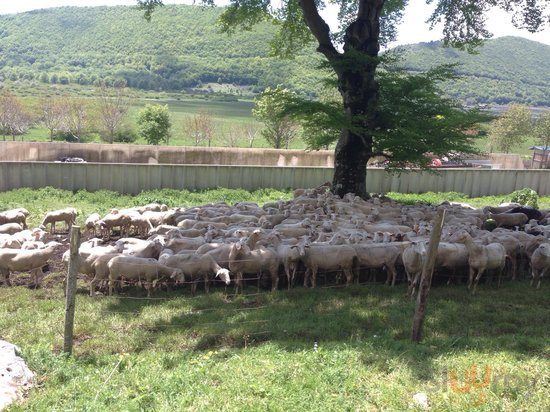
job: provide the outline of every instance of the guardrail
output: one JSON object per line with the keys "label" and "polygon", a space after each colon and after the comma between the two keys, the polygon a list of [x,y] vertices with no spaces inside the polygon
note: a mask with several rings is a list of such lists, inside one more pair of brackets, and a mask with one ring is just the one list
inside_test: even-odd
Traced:
{"label": "guardrail", "polygon": [[[93,191],[104,189],[129,194],[136,194],[142,191],[164,188],[199,190],[216,187],[241,188],[252,191],[261,188],[289,189],[314,187],[332,179],[333,169],[326,167],[225,166],[219,165],[172,165],[160,164],[152,165],[129,163],[66,163],[44,162],[0,162],[0,192],[23,187],[38,188],[48,186],[74,191],[82,189]],[[367,175],[367,187],[370,192],[385,193],[390,191],[404,193],[443,192],[454,191],[464,193],[470,196],[503,195],[528,186],[542,195],[550,195],[550,170],[507,170],[459,169],[439,170],[439,174],[414,171],[397,176],[388,174],[382,169],[369,168]]]}

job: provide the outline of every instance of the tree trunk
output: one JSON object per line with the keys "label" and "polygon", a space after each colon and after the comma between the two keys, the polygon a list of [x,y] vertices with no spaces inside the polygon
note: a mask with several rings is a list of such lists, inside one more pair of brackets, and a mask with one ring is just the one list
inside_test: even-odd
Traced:
{"label": "tree trunk", "polygon": [[380,15],[384,2],[379,0],[363,0],[360,4],[357,20],[349,25],[344,36],[344,53],[339,56],[331,62],[338,76],[338,88],[343,100],[343,104],[351,124],[351,128],[343,129],[335,151],[335,168],[333,182],[333,192],[341,197],[350,192],[365,199],[369,197],[366,185],[367,163],[372,155],[373,143],[373,132],[377,126],[378,84],[375,78],[376,69],[378,64],[379,40],[380,26],[379,28]]}

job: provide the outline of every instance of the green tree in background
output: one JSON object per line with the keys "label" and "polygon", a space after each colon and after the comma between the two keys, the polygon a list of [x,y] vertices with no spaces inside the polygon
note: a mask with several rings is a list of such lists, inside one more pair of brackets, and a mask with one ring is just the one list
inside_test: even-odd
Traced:
{"label": "green tree in background", "polygon": [[541,114],[535,122],[532,134],[538,144],[545,146],[550,147],[550,109]]}
{"label": "green tree in background", "polygon": [[523,144],[532,133],[533,129],[532,116],[530,111],[527,107],[520,105],[512,105],[509,109],[502,113],[500,117],[492,122],[488,134],[489,140],[491,147],[491,151],[497,151],[505,153],[509,153],[515,148]]}
{"label": "green tree in background", "polygon": [[[335,165],[332,191],[341,197],[350,191],[364,198],[368,197],[366,185],[367,162],[376,152],[375,142],[382,139],[397,145],[403,145],[398,128],[387,128],[389,135],[382,133],[387,117],[380,106],[380,87],[378,75],[380,45],[395,39],[396,28],[403,15],[407,0],[335,0],[330,2],[340,7],[338,13],[340,28],[335,34],[318,12],[325,6],[325,2],[313,0],[284,0],[278,3],[262,0],[231,0],[221,18],[221,26],[224,31],[231,32],[240,29],[248,30],[254,25],[263,21],[273,21],[280,29],[272,44],[274,52],[284,56],[296,55],[306,43],[317,42],[317,52],[322,54],[328,67],[336,78],[343,108],[347,121],[342,123],[335,151]],[[514,14],[513,23],[535,32],[548,22],[546,16],[547,0],[426,0],[437,3],[429,24],[443,23],[444,42],[454,45],[465,47],[475,46],[490,35],[485,26],[486,15],[494,5]],[[147,19],[155,7],[162,4],[162,0],[138,0],[138,4],[145,9]],[[202,0],[207,4],[214,4],[214,0]],[[417,139],[422,142],[423,135],[417,135]]]}
{"label": "green tree in background", "polygon": [[255,105],[252,111],[255,118],[264,124],[264,128],[260,131],[261,135],[265,138],[269,145],[276,149],[284,148],[288,149],[290,144],[298,134],[298,124],[285,112],[285,104],[291,100],[296,98],[296,94],[289,90],[278,85],[276,88],[267,88],[259,97],[255,99]]}
{"label": "green tree in background", "polygon": [[138,134],[142,137],[150,144],[157,145],[161,143],[168,143],[170,135],[171,126],[171,122],[167,105],[153,105],[147,104],[143,109],[139,111],[137,123],[138,125]]}

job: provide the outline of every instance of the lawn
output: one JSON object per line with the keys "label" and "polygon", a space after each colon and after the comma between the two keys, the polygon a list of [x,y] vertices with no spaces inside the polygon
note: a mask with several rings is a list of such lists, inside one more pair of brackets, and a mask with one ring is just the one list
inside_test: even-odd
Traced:
{"label": "lawn", "polygon": [[[545,279],[539,291],[529,287],[529,280],[505,281],[502,286],[482,283],[473,297],[462,283],[446,286],[436,278],[429,296],[423,343],[415,344],[410,341],[414,302],[405,297],[406,285],[402,282],[393,288],[370,282],[346,288],[335,286],[330,276],[321,276],[318,289],[297,288],[269,293],[250,282],[241,297],[217,285],[208,296],[201,288],[194,298],[188,288],[155,291],[152,299],[146,299],[142,290],[130,289],[118,297],[87,297],[87,284],[79,279],[76,307],[74,356],[70,357],[61,354],[64,307],[61,272],[48,273],[43,288],[0,287],[0,337],[20,346],[28,364],[37,375],[37,386],[29,392],[26,402],[8,411],[200,410],[259,411],[421,410],[413,401],[414,394],[425,393],[433,411],[547,411],[550,407],[550,284]],[[161,190],[132,197],[109,192],[70,192],[49,188],[37,190],[21,189],[0,194],[2,208],[25,206],[31,213],[31,225],[35,225],[43,212],[70,205],[80,210],[79,220],[94,211],[105,213],[108,207],[134,206],[158,200],[171,206],[190,206],[223,200],[229,203],[244,200],[261,203],[280,198],[290,199],[291,193],[265,189],[254,193],[223,189],[201,192]],[[464,200],[476,205],[495,204],[502,198],[469,199],[459,194],[425,194],[401,199],[409,204],[418,201]],[[540,207],[550,207],[550,197],[539,198]],[[25,283],[26,274],[20,274],[14,283]]]}
{"label": "lawn", "polygon": [[[2,338],[20,345],[31,369],[37,373],[38,387],[30,391],[28,401],[10,410],[264,410],[415,410],[412,397],[419,392],[426,393],[433,410],[460,411],[545,411],[550,407],[548,392],[550,364],[550,295],[547,282],[537,291],[522,282],[506,283],[500,288],[483,285],[476,296],[471,296],[463,285],[433,287],[430,295],[423,343],[414,345],[409,339],[415,303],[405,297],[405,284],[393,288],[372,284],[341,288],[296,289],[257,294],[255,286],[248,286],[244,296],[232,297],[219,288],[209,295],[202,293],[193,298],[187,290],[157,293],[154,300],[86,296],[86,286],[80,283],[76,306],[74,357],[61,355],[64,302],[61,286],[34,290],[21,287],[0,288],[0,327]],[[134,290],[129,296],[141,296]]]}

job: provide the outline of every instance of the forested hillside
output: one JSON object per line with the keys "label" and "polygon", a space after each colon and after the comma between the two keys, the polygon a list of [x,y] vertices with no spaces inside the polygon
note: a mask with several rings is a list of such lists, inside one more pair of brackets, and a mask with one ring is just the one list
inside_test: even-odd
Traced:
{"label": "forested hillside", "polygon": [[445,85],[444,89],[449,95],[471,104],[477,103],[500,104],[519,103],[536,106],[550,106],[550,46],[518,37],[502,37],[488,41],[478,50],[478,54],[470,54],[453,49],[441,47],[440,42],[421,43],[402,47],[405,51],[403,66],[407,69],[413,71],[424,71],[431,67],[445,63],[461,63],[455,71],[462,77]]}
{"label": "forested hillside", "polygon": [[196,6],[171,5],[158,9],[150,23],[145,22],[142,12],[133,7],[98,7],[88,8],[66,7],[41,10],[13,15],[0,16],[0,74],[7,79],[37,79],[43,82],[64,84],[69,83],[91,84],[103,77],[110,83],[124,78],[128,86],[143,89],[179,90],[211,82],[255,87],[256,92],[266,87],[282,84],[304,93],[315,91],[319,76],[313,69],[319,61],[312,47],[294,60],[281,60],[270,56],[269,40],[275,31],[269,23],[259,25],[253,32],[242,32],[229,36],[220,34],[215,22],[221,12],[221,8],[204,8]]}
{"label": "forested hillside", "polygon": [[[0,16],[0,77],[14,81],[22,79],[54,84],[92,84],[103,78],[109,85],[123,79],[128,86],[139,89],[177,91],[184,89],[206,87],[206,83],[220,83],[226,86],[221,89],[234,94],[259,92],[268,86],[284,85],[304,95],[315,97],[319,90],[323,74],[315,69],[320,61],[320,55],[311,47],[293,60],[286,60],[270,57],[269,39],[274,35],[273,27],[268,23],[261,24],[251,32],[239,32],[231,36],[219,33],[216,24],[221,8],[204,8],[197,6],[170,5],[157,9],[150,24],[145,21],[142,12],[133,7],[66,7],[41,10],[13,15]],[[550,106],[550,46],[516,37],[506,37],[489,41],[474,55],[442,47],[439,42],[423,43],[404,47],[404,67],[412,71],[423,71],[441,63],[462,63],[456,70],[462,77],[443,86],[448,94],[469,104],[499,104],[518,103],[536,106]]]}

